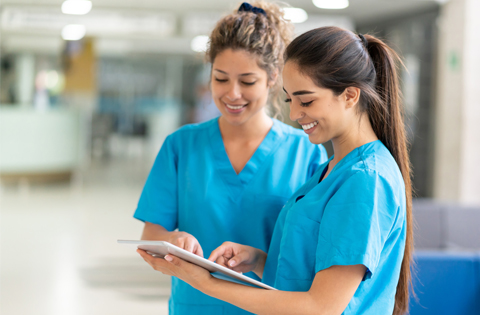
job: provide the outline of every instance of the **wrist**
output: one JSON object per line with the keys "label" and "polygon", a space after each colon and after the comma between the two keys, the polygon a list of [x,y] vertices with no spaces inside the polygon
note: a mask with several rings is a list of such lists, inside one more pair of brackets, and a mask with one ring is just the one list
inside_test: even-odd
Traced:
{"label": "wrist", "polygon": [[253,271],[255,274],[261,278],[262,278],[264,267],[266,262],[267,254],[261,250],[257,249],[256,252],[256,262],[255,267]]}
{"label": "wrist", "polygon": [[177,233],[179,232],[175,231],[170,231],[172,232],[168,231],[170,232],[166,232],[165,236],[165,240],[170,243],[175,245],[175,241],[177,237]]}
{"label": "wrist", "polygon": [[211,275],[209,275],[209,277],[192,285],[194,288],[210,296],[213,291],[214,293],[214,287],[218,285],[218,281],[221,281]]}

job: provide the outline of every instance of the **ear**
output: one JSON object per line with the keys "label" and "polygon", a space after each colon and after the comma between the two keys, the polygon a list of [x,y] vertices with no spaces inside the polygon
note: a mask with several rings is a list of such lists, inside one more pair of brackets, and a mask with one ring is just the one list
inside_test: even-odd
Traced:
{"label": "ear", "polygon": [[272,79],[268,81],[268,87],[270,88],[274,86],[277,81],[279,74],[279,73],[278,69],[275,69],[274,73],[272,75]]}
{"label": "ear", "polygon": [[356,106],[358,104],[361,92],[361,90],[359,88],[355,87],[347,87],[344,92],[344,97],[346,104],[346,108],[352,108]]}

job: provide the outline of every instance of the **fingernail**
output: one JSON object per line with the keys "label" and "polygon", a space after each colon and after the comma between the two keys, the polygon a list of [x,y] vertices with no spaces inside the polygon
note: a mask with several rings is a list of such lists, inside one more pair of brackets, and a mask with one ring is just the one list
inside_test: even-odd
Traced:
{"label": "fingernail", "polygon": [[229,262],[229,264],[232,268],[235,264],[235,260],[234,262],[233,260]]}
{"label": "fingernail", "polygon": [[168,255],[167,255],[163,258],[166,260],[170,262],[174,259],[170,256]]}

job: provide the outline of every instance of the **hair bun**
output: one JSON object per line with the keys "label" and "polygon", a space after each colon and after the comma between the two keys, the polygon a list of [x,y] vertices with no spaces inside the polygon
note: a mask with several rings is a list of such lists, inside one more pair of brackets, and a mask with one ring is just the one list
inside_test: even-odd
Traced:
{"label": "hair bun", "polygon": [[283,8],[276,4],[264,1],[254,1],[251,5],[259,8],[265,11],[268,22],[271,28],[275,28],[280,36],[285,47],[290,43],[293,37],[293,24],[289,21],[284,18],[285,13]]}

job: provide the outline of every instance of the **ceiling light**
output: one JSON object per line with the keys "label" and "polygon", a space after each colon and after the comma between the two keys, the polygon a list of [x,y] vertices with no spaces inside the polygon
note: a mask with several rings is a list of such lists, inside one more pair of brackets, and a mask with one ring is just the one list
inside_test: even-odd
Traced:
{"label": "ceiling light", "polygon": [[194,37],[191,42],[191,49],[196,52],[205,52],[207,49],[208,42],[209,40],[209,36],[204,35],[200,35],[195,37]]}
{"label": "ceiling light", "polygon": [[91,10],[92,6],[92,2],[87,0],[67,0],[63,2],[61,9],[64,14],[81,15],[87,14]]}
{"label": "ceiling light", "polygon": [[301,23],[305,22],[308,18],[306,11],[300,8],[284,8],[284,19],[289,20],[293,23]]}
{"label": "ceiling light", "polygon": [[348,7],[349,5],[349,1],[347,0],[313,0],[313,4],[317,7],[323,9],[343,9]]}
{"label": "ceiling light", "polygon": [[71,24],[63,27],[61,34],[63,39],[66,40],[79,40],[83,38],[85,36],[86,32],[86,27],[83,25],[75,24]]}

